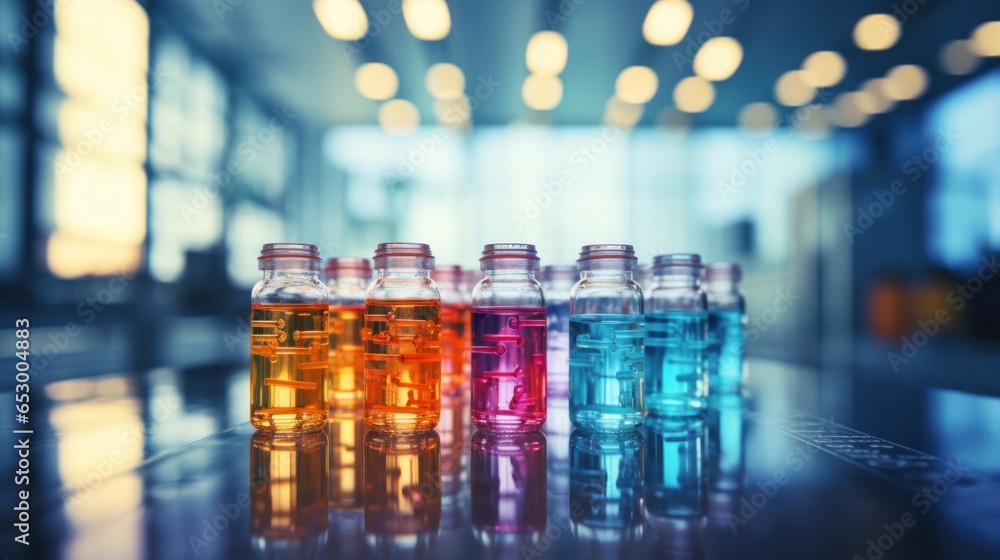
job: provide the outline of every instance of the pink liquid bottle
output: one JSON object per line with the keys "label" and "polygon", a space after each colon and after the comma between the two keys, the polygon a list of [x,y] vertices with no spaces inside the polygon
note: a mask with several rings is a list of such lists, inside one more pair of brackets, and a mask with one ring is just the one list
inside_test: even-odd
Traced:
{"label": "pink liquid bottle", "polygon": [[472,367],[471,408],[472,422],[483,430],[493,432],[521,432],[535,430],[546,421],[546,311],[542,288],[534,276],[540,265],[535,246],[528,244],[498,243],[485,245],[480,262],[485,275],[475,288],[472,303]]}

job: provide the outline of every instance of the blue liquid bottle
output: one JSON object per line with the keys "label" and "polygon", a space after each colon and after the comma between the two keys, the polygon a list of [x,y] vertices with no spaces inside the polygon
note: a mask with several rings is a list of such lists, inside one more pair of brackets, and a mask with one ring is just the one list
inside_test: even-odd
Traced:
{"label": "blue liquid bottle", "polygon": [[646,318],[646,405],[650,415],[674,417],[685,417],[703,415],[709,388],[705,358],[707,331],[707,300],[700,288],[701,264],[699,256],[694,254],[672,254],[656,256],[653,264],[654,288],[649,297]]}
{"label": "blue liquid bottle", "polygon": [[548,327],[547,352],[548,396],[553,397],[568,397],[569,373],[569,305],[570,291],[579,277],[576,266],[544,266],[539,273],[545,295]]}
{"label": "blue liquid bottle", "polygon": [[570,419],[574,426],[593,431],[610,432],[630,430],[642,423],[644,413],[643,396],[644,335],[643,294],[641,287],[632,279],[637,262],[632,245],[588,245],[583,247],[578,260],[580,279],[573,288],[570,295],[569,348],[570,393],[569,404]]}
{"label": "blue liquid bottle", "polygon": [[745,380],[745,301],[737,287],[742,274],[739,265],[734,263],[712,263],[707,265],[704,285],[708,306],[708,373],[712,401],[716,400],[716,396],[740,394]]}

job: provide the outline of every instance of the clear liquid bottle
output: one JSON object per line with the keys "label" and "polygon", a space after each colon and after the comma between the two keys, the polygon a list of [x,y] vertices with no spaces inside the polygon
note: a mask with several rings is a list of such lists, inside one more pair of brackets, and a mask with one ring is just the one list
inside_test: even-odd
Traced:
{"label": "clear liquid bottle", "polygon": [[345,410],[359,409],[362,402],[364,374],[364,342],[360,339],[364,323],[365,304],[368,284],[372,275],[371,265],[368,259],[352,257],[338,257],[327,260],[325,267],[329,297],[329,337],[330,373],[329,404],[331,408]]}
{"label": "clear liquid bottle", "polygon": [[466,359],[467,327],[470,321],[469,314],[469,305],[465,300],[461,291],[462,273],[461,267],[454,265],[437,265],[431,275],[441,293],[442,309],[442,326],[441,345],[442,349],[441,388],[442,395],[452,395],[463,390],[465,385],[464,364]]}
{"label": "clear liquid bottle", "polygon": [[537,429],[546,421],[546,311],[542,288],[534,276],[539,264],[535,246],[528,244],[497,243],[485,245],[480,262],[486,277],[475,287],[472,306],[472,381],[471,400],[472,422],[484,430],[498,432],[525,431]]}
{"label": "clear liquid bottle", "polygon": [[569,306],[570,290],[580,277],[575,266],[563,266],[553,265],[543,267],[540,273],[545,296],[548,328],[547,336],[548,392],[550,396],[564,397],[568,396],[569,380]]}
{"label": "clear liquid bottle", "polygon": [[328,319],[328,291],[319,278],[320,257],[316,246],[296,243],[271,243],[263,246],[257,263],[264,277],[252,290],[250,319],[251,423],[257,430],[273,432],[322,430],[326,425],[328,416],[328,374],[329,370]]}
{"label": "clear liquid bottle", "polygon": [[646,404],[650,415],[678,417],[701,415],[704,410],[709,389],[705,356],[707,333],[707,299],[699,284],[703,268],[699,256],[695,254],[669,254],[656,256],[653,265],[653,290],[649,296],[646,317]]}
{"label": "clear liquid bottle", "polygon": [[368,288],[364,329],[365,353],[364,417],[367,424],[374,429],[384,431],[415,431],[431,429],[438,423],[440,415],[441,327],[441,303],[439,291],[429,276],[435,261],[427,244],[399,242],[378,244],[373,261],[377,276]]}
{"label": "clear liquid bottle", "polygon": [[572,423],[578,427],[595,431],[627,431],[642,423],[644,412],[643,397],[644,343],[643,291],[632,277],[638,261],[631,245],[584,245],[578,260],[580,279],[572,289],[570,299],[569,358],[570,387],[569,412]]}
{"label": "clear liquid bottle", "polygon": [[710,395],[714,400],[716,396],[741,394],[745,379],[745,330],[746,318],[744,297],[739,291],[738,285],[741,278],[741,269],[737,263],[712,263],[707,265],[704,284],[708,307],[708,337],[707,354]]}

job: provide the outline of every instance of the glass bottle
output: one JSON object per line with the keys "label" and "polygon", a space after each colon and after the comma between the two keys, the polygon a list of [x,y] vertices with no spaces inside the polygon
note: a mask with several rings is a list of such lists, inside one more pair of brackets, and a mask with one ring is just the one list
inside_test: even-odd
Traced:
{"label": "glass bottle", "polygon": [[569,378],[569,301],[570,291],[580,276],[575,266],[565,266],[553,265],[543,267],[541,271],[542,283],[546,301],[547,323],[547,358],[548,395],[564,397],[568,396]]}
{"label": "glass bottle", "polygon": [[705,287],[708,309],[708,332],[707,355],[710,396],[741,393],[745,378],[745,300],[738,287],[741,276],[740,265],[733,263],[711,263],[706,266]]}
{"label": "glass bottle", "polygon": [[328,381],[329,363],[327,322],[329,313],[327,288],[319,278],[320,257],[316,245],[293,243],[272,243],[263,245],[257,264],[264,277],[252,290],[250,320],[251,424],[261,431],[303,431],[324,429],[328,417]]}
{"label": "glass bottle", "polygon": [[471,404],[472,422],[484,430],[500,432],[535,430],[544,423],[546,416],[546,312],[542,289],[534,275],[539,263],[535,247],[529,244],[498,243],[485,245],[480,262],[486,277],[475,287],[472,308],[472,379]]}
{"label": "glass bottle", "polygon": [[438,265],[430,275],[440,291],[442,305],[441,322],[442,326],[441,341],[442,354],[441,375],[441,395],[452,395],[462,390],[465,384],[464,365],[466,353],[466,326],[469,322],[469,306],[460,290],[462,279],[462,268],[456,265]]}
{"label": "glass bottle", "polygon": [[318,558],[325,547],[328,535],[327,498],[328,454],[326,434],[322,431],[302,434],[276,434],[257,432],[251,437],[250,456],[250,529],[254,544],[261,558],[287,557],[302,558]]}
{"label": "glass bottle", "polygon": [[368,289],[363,337],[365,344],[364,418],[369,427],[384,431],[414,431],[431,429],[438,423],[440,414],[441,326],[441,303],[439,291],[429,275],[435,264],[429,245],[417,243],[390,242],[378,244],[373,260],[377,276]]}
{"label": "glass bottle", "polygon": [[364,345],[361,339],[361,332],[364,325],[365,304],[367,289],[372,273],[371,265],[368,259],[353,257],[338,257],[327,260],[325,269],[329,294],[329,334],[330,376],[329,403],[331,408],[349,410],[361,407],[364,376]]}
{"label": "glass bottle", "polygon": [[474,533],[492,558],[522,557],[522,546],[530,545],[538,541],[546,527],[547,516],[546,437],[539,432],[496,434],[478,431],[472,436],[471,467],[472,525]]}
{"label": "glass bottle", "polygon": [[570,299],[569,357],[570,385],[569,413],[572,423],[578,427],[596,431],[624,431],[640,425],[643,419],[644,306],[642,288],[632,279],[637,261],[632,245],[584,245],[578,260],[580,279],[572,289]]}
{"label": "glass bottle", "polygon": [[705,294],[700,288],[700,280],[703,268],[698,254],[669,254],[656,256],[653,263],[654,288],[649,297],[646,319],[647,338],[646,343],[647,370],[646,375],[646,404],[651,415],[679,417],[701,415],[705,407],[708,390],[708,381],[705,360],[705,352],[707,333],[707,303]]}

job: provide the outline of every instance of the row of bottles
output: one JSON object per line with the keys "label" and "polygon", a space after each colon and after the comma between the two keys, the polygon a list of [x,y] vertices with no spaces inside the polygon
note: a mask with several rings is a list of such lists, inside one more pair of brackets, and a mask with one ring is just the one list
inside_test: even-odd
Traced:
{"label": "row of bottles", "polygon": [[328,286],[319,281],[319,253],[314,245],[285,243],[265,245],[258,260],[265,277],[253,290],[251,313],[251,422],[262,431],[298,431],[323,428],[329,409],[363,409],[365,421],[373,428],[394,432],[422,431],[438,425],[442,395],[455,395],[469,387],[472,423],[489,432],[536,431],[545,421],[548,396],[568,396],[570,419],[575,426],[602,432],[625,431],[641,424],[646,414],[673,418],[703,415],[708,394],[738,394],[742,388],[744,305],[737,288],[740,267],[725,263],[702,266],[698,254],[657,255],[652,266],[653,288],[647,296],[634,278],[638,260],[631,245],[584,245],[575,268],[545,267],[546,291],[536,278],[540,262],[533,244],[486,244],[479,262],[484,276],[471,291],[465,273],[457,266],[437,267],[429,246],[420,243],[379,243],[373,259],[337,258],[327,261]]}
{"label": "row of bottles", "polygon": [[[333,553],[335,557],[394,556],[429,557],[443,531],[459,530],[470,520],[474,535],[490,557],[535,557],[545,552],[562,531],[569,532],[591,557],[623,557],[648,546],[676,557],[704,557],[703,533],[707,522],[727,530],[744,488],[743,403],[736,397],[713,407],[707,421],[700,418],[652,419],[640,430],[610,434],[557,428],[525,433],[476,432],[470,439],[459,423],[455,429],[398,434],[369,430],[356,414],[338,413],[330,421],[327,431],[293,435],[256,433],[251,440],[251,532],[265,557],[313,558]],[[465,399],[449,399],[452,417],[460,417]],[[463,510],[467,499],[472,511]]]}

